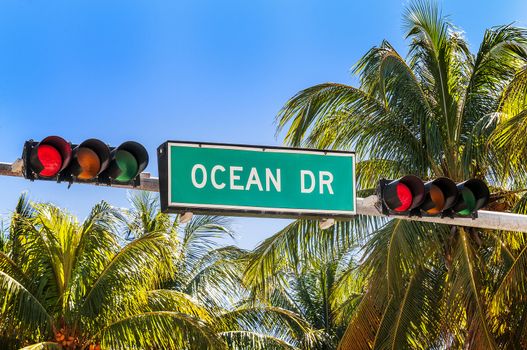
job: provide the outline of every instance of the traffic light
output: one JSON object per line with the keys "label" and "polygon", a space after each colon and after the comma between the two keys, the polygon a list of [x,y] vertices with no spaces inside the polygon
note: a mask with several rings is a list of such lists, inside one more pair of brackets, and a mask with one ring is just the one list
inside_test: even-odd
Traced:
{"label": "traffic light", "polygon": [[384,215],[430,216],[446,216],[450,217],[459,216],[477,216],[477,211],[487,204],[490,196],[489,188],[482,180],[472,179],[456,184],[449,178],[441,177],[425,182],[415,175],[408,175],[396,180],[380,180],[377,193],[379,199],[378,208]]}
{"label": "traffic light", "polygon": [[383,187],[383,194],[382,196],[384,203],[388,210],[398,213],[406,213],[418,207],[423,201],[425,194],[425,188],[421,179],[416,176],[408,175],[397,180],[386,182]]}
{"label": "traffic light", "polygon": [[135,186],[140,186],[140,179],[139,174],[148,166],[148,153],[142,145],[133,141],[127,141],[116,147],[110,147],[100,140],[92,138],[84,141],[79,144],[73,144],[58,136],[49,136],[38,142],[31,140],[25,142],[22,156],[24,168],[24,177],[31,180],[48,180],[60,182],[66,182],[93,183],[109,185],[115,184]]}
{"label": "traffic light", "polygon": [[490,195],[489,190],[486,184],[482,181],[478,179],[471,179],[457,185],[457,189],[460,194],[456,203],[453,208],[454,212],[455,212],[461,215],[469,215],[473,212],[478,210],[486,205],[489,199]]}

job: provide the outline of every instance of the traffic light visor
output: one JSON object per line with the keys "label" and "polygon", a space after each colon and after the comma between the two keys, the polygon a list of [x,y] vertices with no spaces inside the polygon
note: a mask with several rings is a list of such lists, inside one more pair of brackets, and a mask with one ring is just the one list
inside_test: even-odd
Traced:
{"label": "traffic light visor", "polygon": [[45,177],[54,177],[69,164],[72,152],[70,144],[59,136],[50,136],[45,138],[40,142],[31,150],[30,159],[30,164],[33,171],[37,173],[38,176]]}
{"label": "traffic light visor", "polygon": [[132,141],[127,141],[122,144],[113,150],[111,157],[112,160],[107,170],[104,175],[119,182],[128,182],[132,180],[144,170],[148,164],[148,154],[145,148],[139,143]]}
{"label": "traffic light visor", "polygon": [[425,199],[421,207],[423,210],[429,214],[434,215],[438,214],[447,209],[451,208],[455,203],[458,196],[458,190],[455,183],[450,179],[445,177],[441,177],[425,183],[425,190],[426,194]]}
{"label": "traffic light visor", "polygon": [[408,175],[393,181],[386,185],[383,191],[383,199],[388,209],[398,212],[404,212],[415,208],[420,205],[424,198],[425,191],[423,181],[416,176]]}
{"label": "traffic light visor", "polygon": [[457,202],[453,208],[454,211],[461,215],[469,215],[485,206],[487,204],[490,197],[490,193],[488,188],[484,181],[477,179],[471,179],[457,185],[459,192]]}
{"label": "traffic light visor", "polygon": [[105,169],[108,165],[110,157],[110,152],[108,146],[101,141],[96,139],[90,139],[81,143],[74,151],[75,163],[72,170],[73,175],[82,180],[89,180],[94,178]]}
{"label": "traffic light visor", "polygon": [[148,153],[144,146],[137,142],[133,141],[127,141],[120,145],[118,149],[124,150],[132,154],[136,160],[138,168],[137,167],[136,175],[140,173],[147,167],[149,160]]}

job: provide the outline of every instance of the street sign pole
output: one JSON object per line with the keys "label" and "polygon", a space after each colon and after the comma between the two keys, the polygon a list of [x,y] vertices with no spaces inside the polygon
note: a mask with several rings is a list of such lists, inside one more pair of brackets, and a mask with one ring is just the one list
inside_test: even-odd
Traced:
{"label": "street sign pole", "polygon": [[[137,187],[132,187],[129,185],[112,184],[112,187],[142,190],[154,192],[159,192],[159,185],[158,178],[151,177],[149,172],[142,172],[140,175],[140,183]],[[8,163],[0,162],[0,176],[24,177],[23,172],[22,165],[22,161],[23,160],[19,159],[12,163]],[[95,185],[99,186],[101,184],[93,183],[81,183],[84,184]]]}
{"label": "street sign pole", "polygon": [[[428,217],[418,217],[414,216],[410,217],[397,216],[397,219],[418,221],[452,225],[473,227],[487,229],[509,231],[522,232],[527,233],[527,215],[491,211],[479,210],[477,219],[456,217],[452,218]],[[368,197],[356,199],[356,213],[360,215],[375,216],[385,216],[376,209],[376,204],[378,200],[377,196],[373,195]],[[159,192],[159,179],[155,177],[151,177],[149,173],[141,173],[141,184],[134,189],[141,190]],[[0,176],[6,176],[23,177],[22,170],[17,160],[13,163],[0,163]]]}

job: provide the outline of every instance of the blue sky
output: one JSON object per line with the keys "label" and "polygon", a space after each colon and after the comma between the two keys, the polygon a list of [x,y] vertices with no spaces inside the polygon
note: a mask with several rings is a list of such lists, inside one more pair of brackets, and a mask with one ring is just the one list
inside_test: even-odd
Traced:
{"label": "blue sky", "polygon": [[[386,39],[401,51],[405,51],[401,17],[406,1],[379,0],[355,1],[266,0],[242,1],[107,0],[67,1],[5,0],[0,3],[0,150],[0,161],[11,162],[21,155],[23,141],[57,134],[76,143],[91,137],[99,138],[114,146],[126,140],[135,140],[146,145],[152,159],[147,170],[157,177],[156,147],[167,139],[270,145],[281,145],[281,137],[275,138],[274,117],[286,100],[302,88],[328,81],[355,83],[349,72],[350,68],[368,49]],[[53,202],[84,218],[91,206],[103,199],[118,207],[127,207],[126,190],[75,185],[68,190],[64,184],[41,182],[31,183],[23,179],[0,177],[0,214],[9,214],[22,191],[28,191],[33,200]],[[464,30],[473,50],[477,47],[486,27],[515,22],[527,25],[527,2],[519,0],[501,1],[449,1],[440,2],[444,13],[449,14],[453,22]],[[285,225],[287,220],[244,218],[233,221],[240,245],[249,248]]]}

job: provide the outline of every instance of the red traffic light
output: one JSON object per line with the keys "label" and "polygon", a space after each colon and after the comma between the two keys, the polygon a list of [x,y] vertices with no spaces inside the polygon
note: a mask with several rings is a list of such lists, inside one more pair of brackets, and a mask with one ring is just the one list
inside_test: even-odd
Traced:
{"label": "red traffic light", "polygon": [[55,147],[46,144],[42,144],[37,148],[37,152],[38,158],[42,165],[43,165],[43,169],[40,173],[41,176],[50,177],[54,176],[59,172],[62,165],[62,158],[59,152]]}
{"label": "red traffic light", "polygon": [[400,203],[401,204],[397,207],[393,209],[396,211],[401,212],[407,211],[410,207],[411,206],[413,197],[411,192],[407,185],[406,185],[402,183],[397,183],[396,186],[396,190],[397,198]]}
{"label": "red traffic light", "polygon": [[419,206],[424,199],[425,189],[422,180],[416,176],[408,175],[396,180],[392,181],[386,184],[383,189],[382,198],[389,210],[395,211],[400,213],[409,211]]}
{"label": "red traffic light", "polygon": [[46,178],[51,178],[57,176],[59,172],[66,168],[71,160],[72,152],[71,145],[61,137],[55,136],[50,136],[45,138],[40,142],[33,145],[29,151],[29,161],[31,169],[35,174],[35,175]]}

